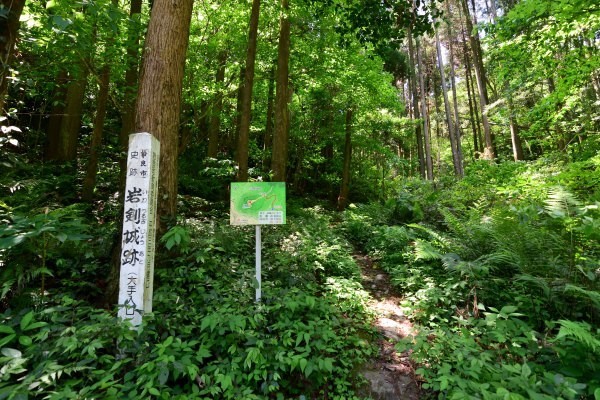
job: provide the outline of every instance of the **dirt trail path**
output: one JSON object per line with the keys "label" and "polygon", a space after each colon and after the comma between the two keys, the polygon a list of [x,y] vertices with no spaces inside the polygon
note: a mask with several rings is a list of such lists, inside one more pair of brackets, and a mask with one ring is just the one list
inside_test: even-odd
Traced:
{"label": "dirt trail path", "polygon": [[394,290],[387,274],[374,266],[372,260],[367,256],[355,253],[354,258],[361,268],[362,274],[362,284],[365,290],[369,292],[372,298],[370,306],[378,316],[375,322],[376,326],[381,333],[379,341],[380,352],[378,357],[365,367],[362,374],[370,384],[364,395],[370,396],[375,400],[419,400],[419,387],[415,378],[414,371],[407,354],[398,354],[394,348],[395,343],[407,336],[412,334],[413,328],[411,322],[407,319],[399,306],[401,298]]}

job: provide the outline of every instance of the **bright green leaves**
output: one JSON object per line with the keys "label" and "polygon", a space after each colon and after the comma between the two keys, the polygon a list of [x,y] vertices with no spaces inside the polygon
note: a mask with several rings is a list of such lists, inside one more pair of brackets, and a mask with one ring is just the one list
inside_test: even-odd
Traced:
{"label": "bright green leaves", "polygon": [[[592,121],[594,96],[593,82],[600,60],[600,53],[595,43],[595,36],[600,26],[600,9],[583,1],[566,1],[531,0],[520,2],[494,25],[487,26],[486,40],[489,50],[488,69],[497,76],[514,101],[518,104],[515,117],[522,121],[520,125],[527,127],[524,137],[543,146],[547,150],[567,146],[561,142],[597,129]],[[570,145],[577,143],[574,139]]]}

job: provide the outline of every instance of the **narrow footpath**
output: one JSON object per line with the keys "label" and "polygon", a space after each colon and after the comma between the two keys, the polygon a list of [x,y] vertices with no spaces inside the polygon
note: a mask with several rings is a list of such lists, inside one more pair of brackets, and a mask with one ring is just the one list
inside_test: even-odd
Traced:
{"label": "narrow footpath", "polygon": [[354,258],[361,269],[363,288],[371,294],[370,308],[378,315],[375,323],[376,327],[381,333],[379,340],[380,355],[363,368],[362,374],[369,384],[364,395],[369,396],[375,400],[414,400],[419,399],[419,387],[408,354],[398,354],[395,350],[395,344],[403,338],[412,335],[413,329],[411,322],[407,319],[399,305],[402,299],[394,290],[387,274],[377,268],[369,257],[361,254],[353,254]]}

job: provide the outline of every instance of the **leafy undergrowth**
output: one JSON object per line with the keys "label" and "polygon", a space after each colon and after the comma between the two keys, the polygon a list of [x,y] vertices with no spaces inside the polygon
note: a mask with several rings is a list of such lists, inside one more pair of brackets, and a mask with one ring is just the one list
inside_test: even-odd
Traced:
{"label": "leafy undergrowth", "polygon": [[[597,159],[569,165],[568,169],[552,164],[474,165],[465,180],[434,189],[420,181],[405,188],[398,198],[385,206],[367,205],[350,208],[345,214],[342,228],[350,240],[360,246],[390,274],[394,283],[405,296],[404,308],[416,323],[417,336],[400,343],[398,351],[412,350],[412,359],[421,366],[417,371],[432,396],[442,399],[557,399],[600,398],[600,247],[598,237],[600,220],[598,183],[600,178],[599,163]],[[581,182],[595,183],[584,192],[579,190]]]}
{"label": "leafy undergrowth", "polygon": [[[1,233],[4,262],[37,271],[18,282],[7,283],[3,294],[5,311],[0,317],[0,399],[160,398],[165,399],[357,399],[354,388],[361,383],[357,375],[358,366],[373,355],[371,317],[366,307],[367,295],[358,284],[359,268],[351,258],[348,243],[329,228],[330,220],[321,208],[292,208],[288,215],[288,226],[263,228],[263,302],[254,303],[253,229],[229,226],[225,214],[214,211],[199,218],[197,207],[193,217],[171,229],[162,239],[170,254],[157,260],[154,313],[147,316],[138,331],[115,319],[115,313],[93,307],[74,287],[96,275],[98,268],[82,269],[79,276],[66,274],[69,259],[68,246],[93,253],[97,244],[81,219],[68,220],[54,214],[16,218],[14,212],[5,212],[7,227]],[[39,287],[39,276],[60,277],[42,291]],[[41,249],[47,249],[43,267],[33,255]]]}

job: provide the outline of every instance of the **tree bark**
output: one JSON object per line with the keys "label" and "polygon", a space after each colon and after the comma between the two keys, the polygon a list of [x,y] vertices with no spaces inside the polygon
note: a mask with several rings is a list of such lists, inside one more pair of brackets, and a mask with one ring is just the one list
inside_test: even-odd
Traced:
{"label": "tree bark", "polygon": [[66,70],[61,69],[56,78],[56,87],[52,99],[52,106],[46,133],[46,140],[44,156],[46,160],[57,160],[59,156],[60,132],[61,121],[65,111],[66,94],[68,75]]}
{"label": "tree bark", "polygon": [[86,175],[84,179],[82,193],[82,200],[86,202],[91,202],[93,198],[93,193],[96,185],[96,181],[99,153],[101,147],[108,99],[109,92],[110,72],[110,65],[105,65],[102,69],[100,77],[100,84],[97,102],[97,109],[94,121],[94,127],[92,135],[89,158],[86,171]]}
{"label": "tree bark", "polygon": [[77,145],[78,137],[81,126],[82,112],[88,73],[85,63],[82,62],[79,67],[79,71],[77,71],[72,75],[71,80],[67,87],[65,111],[60,125],[56,160],[62,162],[74,161],[77,156]]}
{"label": "tree bark", "polygon": [[446,83],[443,60],[442,61],[441,45],[438,32],[436,29],[436,42],[438,67],[440,72],[441,83],[445,109],[446,118],[448,129],[448,133],[452,151],[454,170],[456,176],[461,177],[461,161],[458,156],[456,142],[455,144],[456,139],[454,133],[454,126],[451,113],[450,105],[448,97]]}
{"label": "tree bark", "polygon": [[211,112],[208,136],[208,142],[207,157],[212,158],[216,158],[218,154],[221,119],[221,114],[223,106],[223,99],[224,95],[222,87],[225,81],[225,72],[227,56],[227,52],[223,49],[218,56],[218,66],[215,78],[216,85],[219,89],[213,102]]}
{"label": "tree bark", "polygon": [[430,129],[428,117],[427,97],[424,79],[424,65],[421,54],[421,48],[418,38],[416,44],[418,67],[419,84],[421,96],[421,111],[423,122],[423,133],[425,148],[425,155],[427,174],[427,179],[433,181],[434,177],[433,172],[433,166],[431,153],[430,134]]}
{"label": "tree bark", "polygon": [[279,41],[278,48],[278,62],[276,82],[275,113],[275,130],[273,140],[272,163],[271,167],[273,174],[273,181],[278,181],[282,182],[286,181],[287,156],[288,148],[289,122],[289,111],[288,107],[289,97],[288,81],[289,69],[290,39],[290,22],[288,17],[289,7],[288,0],[281,0],[282,13],[280,19]]}
{"label": "tree bark", "polygon": [[154,0],[144,48],[144,54],[140,77],[140,81],[135,111],[136,115],[135,132],[149,132],[159,140],[161,148],[160,161],[157,230],[159,236],[166,231],[167,226],[163,221],[173,222],[176,216],[177,196],[177,171],[178,137],[182,87],[193,0]]}
{"label": "tree bark", "polygon": [[511,135],[512,148],[513,152],[513,157],[515,161],[524,160],[524,156],[520,134],[518,126],[514,116],[515,112],[511,93],[507,83],[504,84],[504,90],[506,98],[509,117],[509,124]]}
{"label": "tree bark", "polygon": [[[448,38],[449,58],[450,70],[451,86],[453,97],[454,119],[455,122],[453,135],[454,135],[455,150],[456,152],[459,165],[460,177],[464,176],[463,154],[461,140],[461,130],[456,85],[454,62],[454,58],[453,33],[451,23],[452,22],[448,21]],[[450,12],[449,0],[446,0],[446,9],[449,16]]]}
{"label": "tree bark", "polygon": [[484,159],[492,160],[495,158],[493,141],[489,121],[485,110],[489,102],[489,99],[487,91],[485,70],[483,64],[482,55],[479,37],[473,29],[473,23],[471,19],[471,14],[466,0],[461,0],[465,17],[466,26],[469,33],[469,39],[473,56],[477,85],[480,99],[479,103],[481,110],[484,132],[485,146],[483,156]]}
{"label": "tree bark", "polygon": [[253,86],[257,45],[257,37],[260,8],[260,0],[253,0],[249,26],[248,43],[246,59],[246,66],[242,91],[241,106],[241,114],[236,155],[238,164],[238,175],[237,180],[243,182],[248,180],[248,147],[251,116],[251,110]]}
{"label": "tree bark", "polygon": [[[420,114],[418,104],[418,95],[416,81],[416,74],[415,72],[416,66],[412,33],[410,26],[407,30],[407,36],[409,52],[410,72],[410,90],[412,99],[413,119],[416,120],[420,118]],[[415,126],[415,131],[417,146],[417,151],[419,163],[419,170],[421,178],[426,179],[426,166],[423,148],[423,138],[420,124],[415,125]]]}
{"label": "tree bark", "polygon": [[4,21],[0,24],[0,114],[4,113],[4,109],[8,88],[8,77],[9,69],[14,57],[14,51],[20,24],[19,20],[25,4],[25,0],[0,0],[0,5],[2,9],[7,10]]}
{"label": "tree bark", "polygon": [[[142,0],[131,0],[130,13],[130,18],[128,30],[128,42],[130,45],[127,49],[127,66],[123,91],[124,95],[121,117],[122,122],[119,140],[121,151],[125,153],[128,145],[128,137],[134,131],[135,115],[135,101],[137,92],[136,88],[138,79],[139,67],[139,52],[138,45],[140,37],[140,32],[135,21],[137,15],[141,14]],[[122,157],[121,168],[126,168],[126,157]]]}
{"label": "tree bark", "polygon": [[273,65],[269,77],[268,91],[267,106],[267,110],[264,139],[263,148],[263,170],[267,171],[267,167],[269,160],[268,153],[271,148],[272,144],[274,126],[273,125],[273,112],[274,106],[275,84],[275,75],[276,71]]}
{"label": "tree bark", "polygon": [[350,184],[350,171],[352,151],[352,144],[351,140],[352,126],[353,111],[350,107],[346,112],[345,121],[345,135],[344,156],[340,192],[337,201],[337,205],[338,211],[342,211],[347,207]]}

